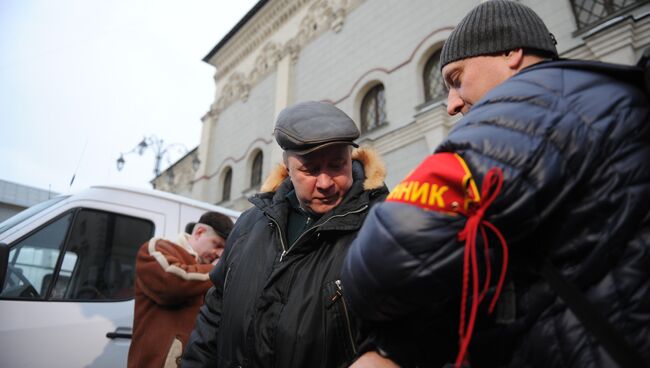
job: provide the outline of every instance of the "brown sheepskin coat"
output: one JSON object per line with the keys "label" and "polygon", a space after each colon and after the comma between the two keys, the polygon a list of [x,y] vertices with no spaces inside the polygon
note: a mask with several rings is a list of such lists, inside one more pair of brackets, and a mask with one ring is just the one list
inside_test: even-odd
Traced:
{"label": "brown sheepskin coat", "polygon": [[177,243],[159,238],[154,238],[142,245],[137,255],[136,264],[135,299],[135,311],[133,329],[133,335],[128,357],[128,368],[156,367],[177,367],[183,350],[194,325],[196,316],[207,291],[212,285],[208,277],[209,271],[213,268],[213,264],[199,264],[197,255],[188,243],[189,234],[181,234]]}

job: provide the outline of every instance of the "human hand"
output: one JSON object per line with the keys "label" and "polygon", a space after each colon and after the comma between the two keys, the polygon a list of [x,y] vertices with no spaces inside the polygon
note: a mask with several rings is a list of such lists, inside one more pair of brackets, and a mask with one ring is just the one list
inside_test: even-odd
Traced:
{"label": "human hand", "polygon": [[380,355],[375,351],[370,351],[365,353],[352,364],[349,368],[400,368],[397,364],[391,360]]}

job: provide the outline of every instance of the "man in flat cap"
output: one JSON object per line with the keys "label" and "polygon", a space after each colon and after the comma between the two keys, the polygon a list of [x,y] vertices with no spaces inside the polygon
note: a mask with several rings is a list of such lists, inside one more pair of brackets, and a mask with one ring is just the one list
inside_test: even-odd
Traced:
{"label": "man in flat cap", "polygon": [[210,275],[214,287],[208,292],[183,358],[183,367],[346,367],[354,360],[361,337],[359,321],[348,312],[340,279],[341,266],[350,244],[355,237],[370,208],[385,197],[388,192],[383,182],[385,175],[383,165],[376,154],[366,148],[358,148],[354,141],[360,135],[356,125],[346,114],[331,104],[319,102],[303,102],[287,108],[280,113],[274,131],[275,140],[283,149],[284,165],[279,165],[262,186],[261,192],[250,199],[254,206],[240,216],[229,239],[222,259]]}
{"label": "man in flat cap", "polygon": [[640,68],[589,61],[559,60],[552,36],[540,17],[522,2],[494,0],[481,2],[462,19],[446,41],[441,52],[442,75],[449,88],[447,107],[449,114],[464,114],[433,155],[429,156],[370,213],[344,263],[342,279],[350,309],[377,326],[363,349],[368,351],[356,366],[390,366],[391,360],[404,367],[439,367],[450,361],[457,367],[647,367],[650,359],[650,106]]}
{"label": "man in flat cap", "polygon": [[203,214],[189,232],[180,233],[176,242],[156,237],[140,246],[136,260],[135,303],[133,334],[128,356],[128,368],[157,367],[177,367],[184,347],[193,328],[197,313],[203,302],[204,295],[211,286],[208,274],[219,260],[230,232],[234,223],[228,215],[210,211]]}

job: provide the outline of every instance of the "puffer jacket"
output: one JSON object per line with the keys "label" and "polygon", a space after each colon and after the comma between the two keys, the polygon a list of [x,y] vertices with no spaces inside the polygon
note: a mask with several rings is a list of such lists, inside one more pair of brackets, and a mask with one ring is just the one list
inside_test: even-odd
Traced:
{"label": "puffer jacket", "polygon": [[290,209],[287,194],[294,189],[283,165],[263,184],[262,193],[250,198],[255,207],[244,212],[238,220],[230,236],[222,259],[209,276],[215,285],[207,294],[183,358],[182,367],[347,367],[354,357],[361,336],[359,322],[349,315],[339,283],[341,266],[350,244],[355,237],[371,206],[384,199],[388,191],[383,183],[384,169],[376,154],[366,148],[353,151],[353,184],[340,205],[320,218],[291,245],[286,240],[287,219]]}
{"label": "puffer jacket", "polygon": [[[479,186],[493,166],[503,171],[503,186],[484,217],[504,235],[511,255],[505,285],[495,313],[489,316],[485,309],[495,292],[494,281],[479,310],[468,356],[472,367],[613,367],[617,366],[537,270],[542,260],[549,260],[560,273],[579,288],[596,311],[607,318],[609,322],[646,361],[650,361],[650,102],[640,86],[612,77],[606,64],[558,61],[532,65],[492,90],[459,121],[436,152],[453,152],[462,157]],[[464,241],[458,240],[468,218],[419,208],[405,203],[385,202],[371,211],[344,264],[342,279],[349,304],[354,312],[378,324],[373,338],[378,346],[406,366],[439,366],[443,362],[453,362],[458,350]],[[502,256],[498,241],[489,230],[490,258],[482,258],[479,250],[480,283],[485,280],[486,260],[492,260],[492,281],[496,280]]]}

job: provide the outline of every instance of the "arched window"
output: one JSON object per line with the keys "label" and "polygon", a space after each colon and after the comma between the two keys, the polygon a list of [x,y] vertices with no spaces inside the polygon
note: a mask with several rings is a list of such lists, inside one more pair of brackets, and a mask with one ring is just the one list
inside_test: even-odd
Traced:
{"label": "arched window", "polygon": [[423,80],[425,96],[425,102],[437,100],[447,95],[447,89],[443,81],[440,69],[440,51],[437,51],[429,58],[424,68],[423,76]]}
{"label": "arched window", "polygon": [[256,153],[252,163],[251,178],[251,188],[259,186],[261,183],[262,177],[262,173],[263,155],[261,151]]}
{"label": "arched window", "polygon": [[225,172],[223,181],[222,192],[222,201],[229,201],[231,197],[232,177],[232,170],[229,166]]}
{"label": "arched window", "polygon": [[386,123],[384,87],[382,84],[378,84],[369,91],[364,97],[361,106],[361,132],[364,133],[372,130]]}

